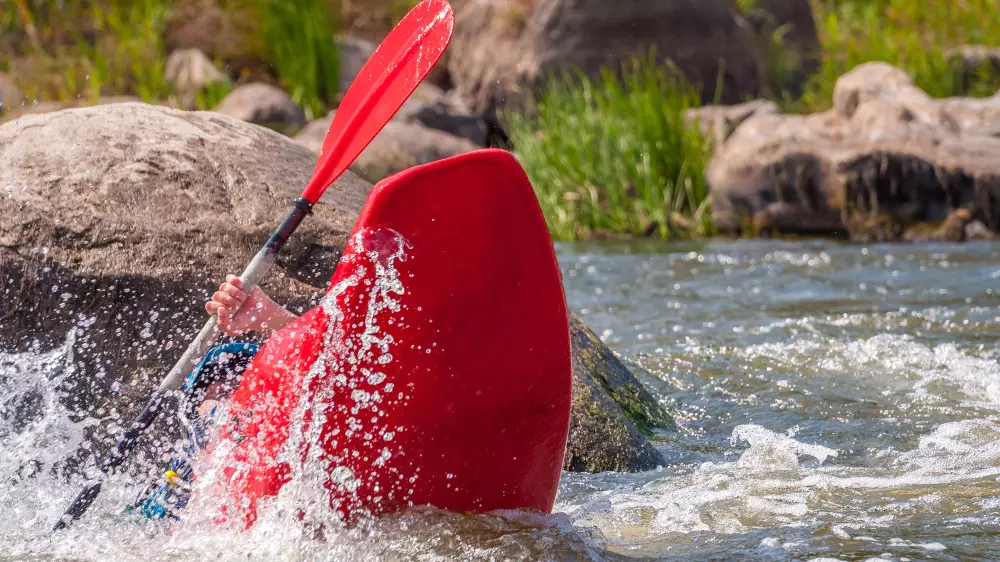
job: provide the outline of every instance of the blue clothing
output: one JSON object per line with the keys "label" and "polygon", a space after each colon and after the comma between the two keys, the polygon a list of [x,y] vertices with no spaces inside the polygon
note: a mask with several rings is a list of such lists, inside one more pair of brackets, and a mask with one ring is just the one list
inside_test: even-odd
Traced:
{"label": "blue clothing", "polygon": [[[197,415],[198,406],[203,402],[206,389],[214,383],[223,383],[226,395],[236,388],[243,373],[261,346],[246,342],[233,342],[213,347],[190,373],[182,387],[185,397],[182,413],[190,423],[191,430],[185,452],[190,456],[204,448],[206,436],[213,425],[215,408],[206,416]],[[140,515],[150,519],[170,519],[179,520],[177,513],[186,506],[195,475],[187,459],[174,457],[169,462],[165,471],[166,482],[160,485],[154,484],[143,493],[138,501],[126,509],[127,513]]]}

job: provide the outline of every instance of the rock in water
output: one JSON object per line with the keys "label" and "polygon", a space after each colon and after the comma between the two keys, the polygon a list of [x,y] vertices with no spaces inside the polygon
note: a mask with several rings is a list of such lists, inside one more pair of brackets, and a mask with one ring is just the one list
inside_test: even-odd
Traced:
{"label": "rock in water", "polygon": [[[43,350],[61,346],[71,328],[77,333],[75,347],[82,372],[70,393],[83,413],[106,406],[130,420],[207,319],[203,306],[226,273],[242,271],[312,175],[316,155],[278,133],[212,112],[187,112],[138,103],[124,103],[25,116],[0,127],[0,348],[5,351]],[[573,318],[574,403],[566,465],[571,470],[645,470],[662,462],[639,428],[669,426],[669,419],[607,348],[578,320]],[[322,295],[371,185],[347,171],[329,190],[289,242],[261,287],[294,311],[310,309]]]}
{"label": "rock in water", "polygon": [[672,419],[632,374],[579,318],[571,316],[571,340],[573,351],[573,390],[571,424],[564,467],[568,471],[589,472],[611,471],[630,472],[650,470],[665,464],[664,458],[645,437],[655,429],[675,429]]}

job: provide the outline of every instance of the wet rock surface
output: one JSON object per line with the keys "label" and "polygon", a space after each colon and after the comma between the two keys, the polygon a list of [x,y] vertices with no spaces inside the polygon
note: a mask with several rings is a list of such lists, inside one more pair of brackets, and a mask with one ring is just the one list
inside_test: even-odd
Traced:
{"label": "wet rock surface", "polygon": [[[6,351],[43,351],[61,346],[72,330],[78,374],[68,394],[82,412],[113,408],[130,420],[206,320],[203,305],[226,273],[242,271],[311,176],[316,155],[273,131],[212,112],[187,112],[135,102],[30,115],[0,127],[0,349]],[[670,419],[602,342],[575,317],[572,323],[574,374],[572,426],[566,464],[569,470],[645,470],[662,461],[642,432],[670,425]],[[295,312],[312,307],[324,290],[371,185],[348,171],[331,187],[282,252],[261,288]]]}
{"label": "wet rock surface", "polygon": [[571,320],[571,333],[573,349],[573,394],[570,432],[564,469],[581,472],[599,472],[603,471],[636,472],[654,469],[665,464],[664,458],[645,437],[655,429],[671,429],[675,427],[672,419],[633,375],[583,322],[574,316]]}
{"label": "wet rock surface", "polygon": [[964,240],[968,231],[981,238],[984,231],[1000,232],[1000,97],[934,99],[915,86],[904,72],[885,63],[867,63],[844,75],[836,84],[832,110],[812,115],[788,115],[759,111],[741,123],[714,155],[707,171],[713,202],[713,218],[718,229],[730,233],[845,234],[856,240]]}

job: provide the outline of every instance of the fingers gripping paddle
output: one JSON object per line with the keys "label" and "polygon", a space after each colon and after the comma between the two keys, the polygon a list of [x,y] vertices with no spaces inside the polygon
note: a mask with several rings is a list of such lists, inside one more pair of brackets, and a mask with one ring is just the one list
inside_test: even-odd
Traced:
{"label": "fingers gripping paddle", "polygon": [[[331,123],[311,180],[287,216],[240,276],[245,291],[249,293],[259,282],[274,262],[279,251],[324,192],[354,161],[416,88],[439,59],[450,41],[454,25],[454,13],[447,0],[424,0],[409,12],[387,36],[366,63],[346,93]],[[212,316],[158,387],[149,401],[100,467],[101,472],[108,475],[125,461],[140,436],[156,419],[166,393],[180,387],[185,377],[211,347],[220,334],[216,316]],[[100,479],[84,488],[55,526],[55,530],[66,528],[86,511],[100,493],[102,484]]]}

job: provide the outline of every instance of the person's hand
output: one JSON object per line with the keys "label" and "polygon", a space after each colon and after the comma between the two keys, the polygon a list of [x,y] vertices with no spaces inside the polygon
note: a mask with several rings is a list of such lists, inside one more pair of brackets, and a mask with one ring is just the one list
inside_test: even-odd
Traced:
{"label": "person's hand", "polygon": [[211,300],[205,304],[206,311],[211,315],[216,315],[219,329],[228,335],[238,335],[251,331],[266,333],[280,329],[296,318],[296,316],[271,300],[263,291],[256,287],[248,294],[244,292],[242,282],[237,276],[230,274],[213,295]]}

